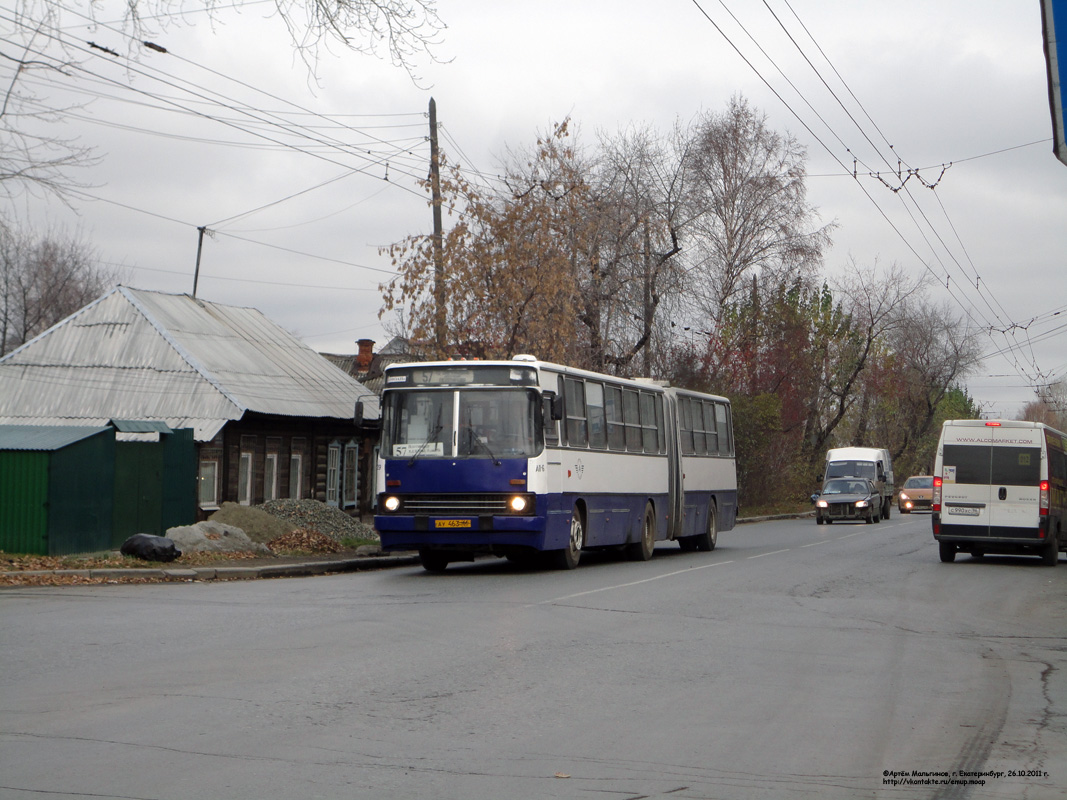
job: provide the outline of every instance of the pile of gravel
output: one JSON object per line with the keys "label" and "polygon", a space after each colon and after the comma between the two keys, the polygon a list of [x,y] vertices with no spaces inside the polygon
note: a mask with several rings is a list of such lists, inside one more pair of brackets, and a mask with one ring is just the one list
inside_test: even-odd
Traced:
{"label": "pile of gravel", "polygon": [[356,539],[378,541],[378,535],[372,526],[352,517],[335,507],[329,506],[319,501],[307,499],[303,500],[280,499],[267,502],[255,508],[275,518],[285,521],[291,529],[298,528],[323,534],[337,541],[348,539]]}
{"label": "pile of gravel", "polygon": [[252,507],[225,501],[220,508],[209,517],[209,521],[226,525],[242,530],[252,542],[264,544],[292,532],[296,526],[267,512],[261,507]]}

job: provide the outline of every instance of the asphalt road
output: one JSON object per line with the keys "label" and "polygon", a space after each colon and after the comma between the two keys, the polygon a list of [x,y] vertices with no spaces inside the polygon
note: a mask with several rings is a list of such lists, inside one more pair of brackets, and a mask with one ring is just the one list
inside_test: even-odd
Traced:
{"label": "asphalt road", "polygon": [[147,800],[286,798],[422,798],[468,800],[512,798],[908,798],[1061,798],[1067,796],[1067,567],[1042,568],[1036,558],[958,556],[955,564],[940,564],[926,515],[898,516],[880,524],[816,526],[812,519],[747,524],[722,535],[716,552],[687,554],[667,544],[646,564],[588,554],[574,572],[523,571],[500,559],[451,566],[442,576],[407,567],[377,572],[257,581],[0,590],[0,800],[90,797]]}

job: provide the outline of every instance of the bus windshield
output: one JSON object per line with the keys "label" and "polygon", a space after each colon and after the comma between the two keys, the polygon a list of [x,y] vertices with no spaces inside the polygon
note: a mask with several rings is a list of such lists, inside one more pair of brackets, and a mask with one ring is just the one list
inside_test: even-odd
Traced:
{"label": "bus windshield", "polygon": [[537,394],[531,389],[503,389],[419,390],[395,390],[386,393],[383,404],[382,454],[388,458],[443,458],[462,457],[495,459],[536,456],[542,448],[541,426],[536,422],[540,407]]}

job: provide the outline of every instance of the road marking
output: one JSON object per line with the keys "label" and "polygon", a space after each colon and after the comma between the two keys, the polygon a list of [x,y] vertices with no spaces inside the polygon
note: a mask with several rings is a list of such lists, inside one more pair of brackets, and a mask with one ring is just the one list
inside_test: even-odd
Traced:
{"label": "road marking", "polygon": [[774,554],[788,552],[793,548],[787,548],[776,551],[772,551],[747,557],[747,559],[752,559]]}
{"label": "road marking", "polygon": [[692,567],[640,580],[605,587],[546,600],[526,606],[527,608],[541,605],[550,604],[614,589],[623,588],[642,584],[661,579],[721,565],[734,563],[730,560],[697,567]]}
{"label": "road marking", "polygon": [[816,546],[827,543],[834,540],[829,539],[802,545],[800,547],[807,547]]}

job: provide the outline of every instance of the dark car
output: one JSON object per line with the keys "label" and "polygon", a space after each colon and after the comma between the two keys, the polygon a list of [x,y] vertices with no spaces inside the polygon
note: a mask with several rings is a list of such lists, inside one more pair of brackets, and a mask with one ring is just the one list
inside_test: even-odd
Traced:
{"label": "dark car", "polygon": [[835,478],[825,482],[821,492],[811,496],[816,508],[816,524],[828,524],[840,520],[863,520],[869,524],[881,521],[880,506],[881,502],[878,490],[871,480],[858,478]]}
{"label": "dark car", "polygon": [[924,509],[931,510],[933,487],[933,476],[911,476],[905,482],[898,496],[898,508],[901,513],[908,513],[914,510]]}

